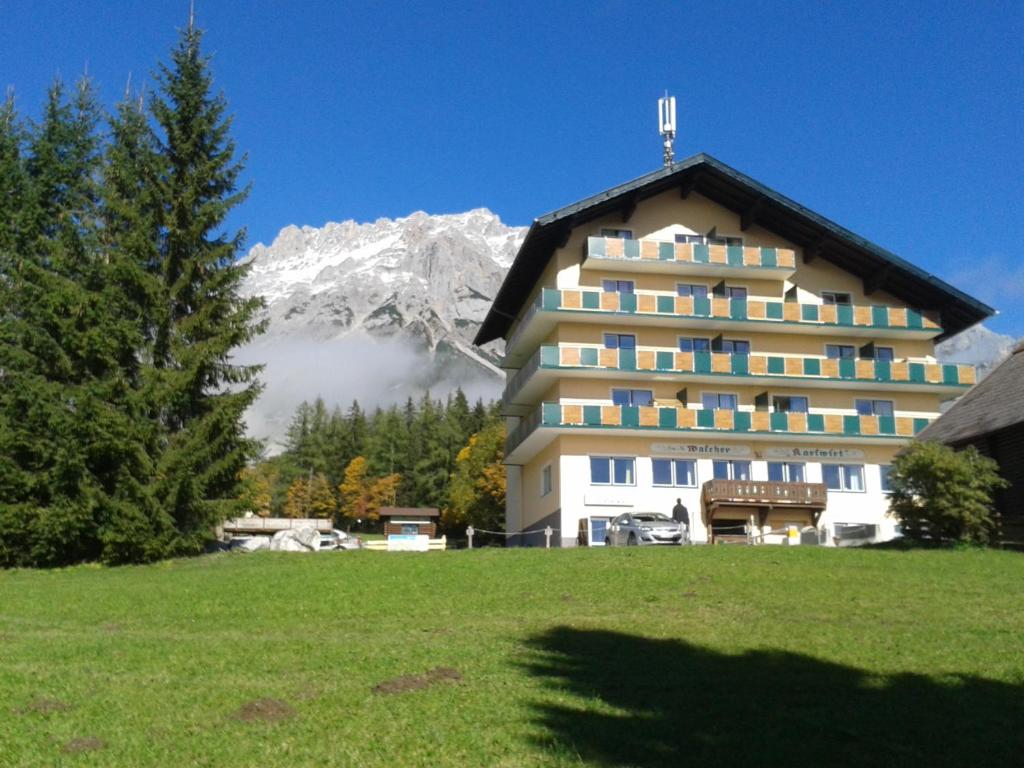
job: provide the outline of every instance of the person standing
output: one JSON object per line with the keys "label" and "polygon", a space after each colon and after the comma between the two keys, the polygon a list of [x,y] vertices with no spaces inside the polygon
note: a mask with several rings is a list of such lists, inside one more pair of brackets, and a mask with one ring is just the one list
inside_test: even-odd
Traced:
{"label": "person standing", "polygon": [[689,543],[689,529],[690,521],[688,511],[685,505],[682,504],[681,498],[677,498],[677,502],[673,509],[672,514],[673,519],[681,525],[683,537],[681,543]]}

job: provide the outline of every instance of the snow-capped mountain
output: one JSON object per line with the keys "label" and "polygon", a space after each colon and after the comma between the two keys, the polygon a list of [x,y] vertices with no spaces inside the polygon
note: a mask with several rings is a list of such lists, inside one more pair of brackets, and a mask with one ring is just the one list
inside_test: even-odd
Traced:
{"label": "snow-capped mountain", "polygon": [[525,235],[525,228],[507,226],[490,210],[478,209],[458,214],[434,215],[418,212],[399,219],[380,219],[371,223],[329,223],[320,228],[287,226],[270,245],[256,244],[245,259],[250,268],[243,289],[246,295],[262,296],[266,302],[267,333],[239,354],[240,360],[265,363],[266,391],[248,417],[254,435],[277,441],[294,409],[302,400],[323,396],[328,403],[346,405],[357,397],[364,405],[389,404],[429,388],[439,395],[459,385],[472,396],[498,397],[504,379],[496,364],[503,349],[498,344],[479,350],[471,343]]}
{"label": "snow-capped mountain", "polygon": [[936,358],[942,362],[952,362],[972,364],[976,366],[979,380],[986,375],[1009,355],[1017,341],[1013,337],[994,332],[982,325],[977,325],[957,335],[936,345]]}

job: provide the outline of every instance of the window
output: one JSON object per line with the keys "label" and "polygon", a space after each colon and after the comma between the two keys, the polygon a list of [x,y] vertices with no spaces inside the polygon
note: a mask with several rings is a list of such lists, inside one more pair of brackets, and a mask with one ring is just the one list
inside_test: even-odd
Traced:
{"label": "window", "polygon": [[856,356],[856,348],[852,345],[825,344],[826,357],[829,359],[854,359]]}
{"label": "window", "polygon": [[778,462],[768,462],[768,477],[769,481],[778,482],[805,482],[805,465],[802,463]]}
{"label": "window", "polygon": [[602,485],[635,485],[635,459],[631,457],[590,457],[591,484]]}
{"label": "window", "polygon": [[706,352],[710,351],[710,339],[704,338],[694,338],[680,337],[679,342],[679,350],[682,352]]}
{"label": "window", "polygon": [[880,361],[885,361],[890,362],[894,361],[894,349],[891,347],[875,347],[874,352],[874,359]]}
{"label": "window", "polygon": [[743,340],[721,339],[712,345],[714,351],[732,354],[745,355],[750,355],[750,342]]}
{"label": "window", "polygon": [[821,296],[822,300],[825,305],[851,305],[851,295],[848,293],[836,292],[822,292]]}
{"label": "window", "polygon": [[707,298],[708,294],[708,288],[706,285],[690,284],[677,284],[677,295],[683,297],[691,296],[695,298]]}
{"label": "window", "polygon": [[891,465],[879,465],[880,477],[880,485],[882,492],[887,493],[891,492],[890,479]]}
{"label": "window", "polygon": [[717,479],[740,480],[750,480],[751,474],[751,461],[729,460],[713,460],[713,477]]}
{"label": "window", "polygon": [[652,458],[653,485],[660,486],[696,487],[696,464],[695,460]]}
{"label": "window", "polygon": [[718,245],[739,246],[743,245],[743,237],[721,236],[714,236],[690,234],[675,234],[675,242],[680,243],[693,243]]}
{"label": "window", "polygon": [[600,232],[602,238],[633,239],[633,234],[632,230],[628,229],[602,228]]}
{"label": "window", "polygon": [[774,396],[772,400],[773,410],[777,412],[808,413],[809,399],[805,396]]}
{"label": "window", "polygon": [[824,482],[829,490],[844,492],[861,492],[865,491],[862,465],[822,464],[822,473]]}
{"label": "window", "polygon": [[627,334],[604,333],[604,345],[606,349],[636,349],[636,340],[635,335]]}
{"label": "window", "polygon": [[893,416],[894,410],[892,400],[881,400],[855,399],[855,407],[857,414],[862,415],[889,416]]}
{"label": "window", "polygon": [[747,288],[738,286],[724,286],[724,296],[727,298],[737,300],[747,300]]}
{"label": "window", "polygon": [[654,404],[653,393],[651,390],[628,389],[612,389],[612,400],[614,405],[637,406],[650,406]]}
{"label": "window", "polygon": [[552,465],[547,465],[543,467],[541,474],[541,490],[540,494],[542,497],[548,495],[552,490]]}
{"label": "window", "polygon": [[626,280],[609,280],[607,279],[602,281],[602,291],[609,292],[627,293],[631,294],[634,293],[634,281]]}
{"label": "window", "polygon": [[705,243],[706,237],[702,235],[690,234],[675,234],[675,243],[696,243],[700,244]]}
{"label": "window", "polygon": [[702,393],[702,407],[707,410],[719,409],[728,410],[736,410],[738,406],[738,399],[735,394],[717,393]]}

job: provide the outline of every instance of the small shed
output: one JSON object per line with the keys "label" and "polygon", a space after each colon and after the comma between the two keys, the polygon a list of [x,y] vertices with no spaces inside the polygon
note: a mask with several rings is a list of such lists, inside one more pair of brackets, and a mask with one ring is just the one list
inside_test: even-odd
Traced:
{"label": "small shed", "polygon": [[390,535],[426,535],[432,538],[436,538],[436,521],[440,515],[438,508],[422,508],[382,507],[379,511],[379,516],[383,523],[385,536]]}

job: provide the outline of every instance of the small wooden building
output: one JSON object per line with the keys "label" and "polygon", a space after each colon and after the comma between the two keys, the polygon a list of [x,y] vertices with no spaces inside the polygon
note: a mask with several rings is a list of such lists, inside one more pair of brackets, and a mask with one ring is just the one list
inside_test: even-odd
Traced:
{"label": "small wooden building", "polygon": [[1003,545],[1024,548],[1024,342],[1020,342],[1008,358],[952,405],[946,412],[919,435],[920,440],[935,440],[959,450],[973,444],[980,453],[994,459],[999,465],[1000,473],[1011,485],[995,493],[994,505],[1000,516],[1000,541]]}
{"label": "small wooden building", "polygon": [[436,538],[436,521],[440,515],[438,508],[418,508],[382,507],[379,511],[380,518],[383,523],[385,536],[394,534],[399,535],[427,535],[432,538]]}

